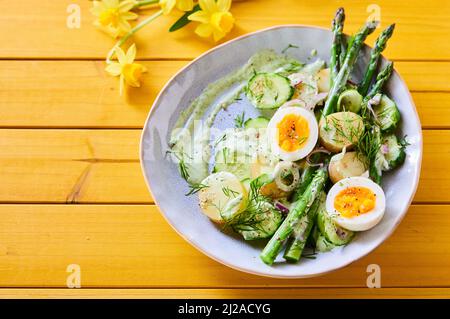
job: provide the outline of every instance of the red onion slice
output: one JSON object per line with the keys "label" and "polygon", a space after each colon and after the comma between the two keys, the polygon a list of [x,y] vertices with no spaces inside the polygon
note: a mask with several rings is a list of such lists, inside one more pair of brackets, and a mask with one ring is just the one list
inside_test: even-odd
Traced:
{"label": "red onion slice", "polygon": [[276,208],[281,212],[285,214],[288,214],[289,212],[289,208],[288,208],[281,203],[277,201],[274,203]]}

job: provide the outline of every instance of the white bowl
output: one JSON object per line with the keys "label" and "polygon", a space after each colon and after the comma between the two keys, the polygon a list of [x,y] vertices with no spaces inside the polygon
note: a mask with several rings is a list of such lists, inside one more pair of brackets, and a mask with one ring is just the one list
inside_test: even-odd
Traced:
{"label": "white bowl", "polygon": [[[402,115],[401,135],[406,135],[409,143],[406,160],[402,167],[383,177],[383,185],[386,195],[387,206],[385,216],[377,226],[369,231],[361,233],[347,246],[335,249],[331,252],[319,254],[316,259],[303,259],[297,264],[286,264],[280,255],[273,266],[267,266],[260,260],[259,255],[263,247],[262,243],[251,243],[224,232],[200,212],[196,196],[185,197],[188,190],[187,183],[180,177],[176,164],[169,160],[166,154],[170,132],[181,111],[209,84],[241,66],[255,53],[268,48],[280,52],[290,44],[298,45],[299,49],[290,49],[289,54],[301,61],[307,61],[313,49],[317,49],[317,56],[328,62],[331,40],[331,31],[321,28],[296,25],[286,25],[263,30],[234,39],[207,52],[189,64],[175,75],[164,87],[155,101],[147,119],[142,135],[140,154],[141,165],[145,179],[153,197],[167,221],[181,236],[195,247],[213,259],[235,269],[254,274],[282,278],[299,278],[316,276],[345,266],[369,253],[389,237],[406,214],[415,193],[419,179],[422,155],[422,140],[421,127],[417,112],[407,87],[397,72],[394,72],[385,89],[397,104]],[[361,55],[354,73],[355,79],[359,79],[368,59],[369,47],[365,47]],[[238,106],[227,111],[237,114],[243,111]],[[247,114],[253,114],[249,106]],[[391,41],[395,41],[395,35]]]}

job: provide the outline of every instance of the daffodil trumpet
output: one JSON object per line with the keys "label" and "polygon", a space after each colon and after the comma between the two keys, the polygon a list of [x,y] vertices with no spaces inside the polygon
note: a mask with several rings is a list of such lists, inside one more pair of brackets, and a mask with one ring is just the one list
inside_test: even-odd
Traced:
{"label": "daffodil trumpet", "polygon": [[94,1],[91,13],[98,18],[94,21],[94,25],[114,38],[120,37],[131,30],[130,20],[134,20],[138,18],[137,14],[131,11],[137,2],[132,0],[118,1],[120,0],[103,0],[99,1]]}
{"label": "daffodil trumpet", "polygon": [[200,36],[207,38],[211,36],[213,37],[214,41],[218,41],[231,31],[233,27],[235,19],[229,11],[231,6],[231,0],[199,0],[200,10],[192,14],[187,19],[201,23],[196,27],[195,33]]}
{"label": "daffodil trumpet", "polygon": [[117,57],[117,61],[111,61],[106,67],[106,72],[111,75],[120,77],[120,95],[122,95],[125,84],[134,87],[140,87],[140,79],[143,73],[147,71],[146,67],[144,65],[134,62],[136,55],[136,48],[135,44],[132,44],[126,53],[119,47],[115,47],[115,53]]}

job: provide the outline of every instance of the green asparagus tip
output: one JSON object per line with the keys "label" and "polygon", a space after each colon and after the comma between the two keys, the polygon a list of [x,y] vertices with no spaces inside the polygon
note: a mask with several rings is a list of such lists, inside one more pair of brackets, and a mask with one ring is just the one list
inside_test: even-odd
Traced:
{"label": "green asparagus tip", "polygon": [[383,78],[389,78],[393,70],[393,62],[391,61],[389,61],[385,67],[383,69],[378,75],[377,77],[377,81]]}
{"label": "green asparagus tip", "polygon": [[393,33],[395,28],[395,24],[391,24],[384,30],[382,32],[378,38],[377,41],[377,45],[378,45],[384,49],[386,45],[387,40],[391,37]]}
{"label": "green asparagus tip", "polygon": [[344,23],[345,17],[345,12],[343,7],[339,7],[336,12],[335,17],[333,20],[332,25],[333,23],[333,28],[337,26],[338,25],[342,25]]}
{"label": "green asparagus tip", "polygon": [[390,25],[383,31],[390,37],[391,36],[395,28],[395,23],[394,23]]}
{"label": "green asparagus tip", "polygon": [[369,34],[373,32],[376,29],[380,22],[376,20],[371,20],[373,21],[370,21],[366,23],[366,27],[368,28],[369,32]]}

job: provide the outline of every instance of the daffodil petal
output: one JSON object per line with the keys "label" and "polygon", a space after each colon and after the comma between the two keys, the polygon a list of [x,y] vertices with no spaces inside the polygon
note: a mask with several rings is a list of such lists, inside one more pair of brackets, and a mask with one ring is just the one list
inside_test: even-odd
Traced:
{"label": "daffodil petal", "polygon": [[134,20],[138,18],[138,14],[137,14],[133,12],[126,12],[121,15],[122,18],[126,20]]}
{"label": "daffodil petal", "polygon": [[97,1],[94,1],[93,7],[90,10],[91,13],[96,16],[99,16],[104,9],[103,4]]}
{"label": "daffodil petal", "polygon": [[118,22],[118,29],[122,31],[124,32],[122,33],[126,33],[130,31],[131,29],[131,25],[126,21],[128,20],[120,19]]}
{"label": "daffodil petal", "polygon": [[231,0],[218,0],[217,3],[217,5],[220,11],[225,12],[229,11],[231,7]]}
{"label": "daffodil petal", "polygon": [[117,7],[119,6],[119,0],[103,0],[103,2],[106,6],[110,8]]}
{"label": "daffodil petal", "polygon": [[134,62],[136,55],[136,45],[133,43],[128,49],[125,57],[126,61],[125,63],[130,64],[132,64]]}
{"label": "daffodil petal", "polygon": [[196,21],[201,23],[205,23],[205,24],[209,23],[209,21],[210,19],[208,14],[202,11],[198,11],[188,16],[188,19],[192,21]]}
{"label": "daffodil petal", "polygon": [[123,65],[126,63],[126,56],[124,52],[121,47],[116,47],[115,49],[115,53],[120,64]]}
{"label": "daffodil petal", "polygon": [[119,5],[119,12],[124,13],[129,11],[133,8],[136,3],[133,1],[122,1]]}
{"label": "daffodil petal", "polygon": [[199,0],[199,4],[202,11],[205,11],[209,13],[213,13],[213,12],[217,11],[217,6],[215,0]]}
{"label": "daffodil petal", "polygon": [[194,5],[194,1],[192,0],[178,0],[176,5],[177,9],[181,10],[182,11],[188,11],[192,10]]}
{"label": "daffodil petal", "polygon": [[160,0],[159,2],[159,6],[160,5],[164,15],[166,15],[170,13],[172,11],[176,4],[176,0]]}
{"label": "daffodil petal", "polygon": [[121,74],[121,70],[122,68],[120,64],[116,62],[112,62],[106,66],[105,71],[112,76],[118,76]]}
{"label": "daffodil petal", "polygon": [[213,33],[213,38],[215,42],[216,42],[223,38],[226,34],[226,33],[220,30],[214,30]]}
{"label": "daffodil petal", "polygon": [[213,32],[213,28],[208,24],[199,24],[195,30],[195,33],[201,37],[205,37],[205,38],[210,36]]}
{"label": "daffodil petal", "polygon": [[110,26],[106,27],[102,25],[97,21],[96,21],[92,24],[100,30],[107,34],[113,38],[117,38],[120,34],[119,30],[116,29]]}

